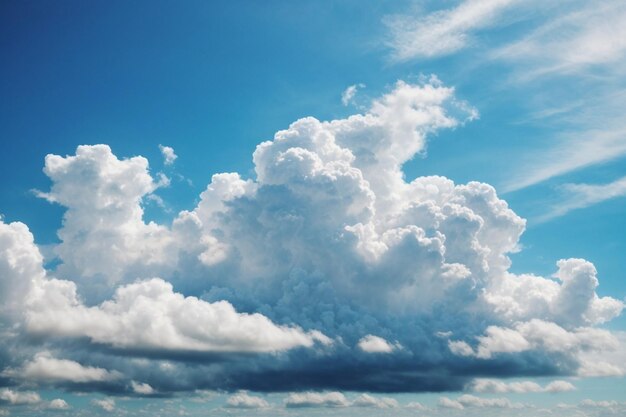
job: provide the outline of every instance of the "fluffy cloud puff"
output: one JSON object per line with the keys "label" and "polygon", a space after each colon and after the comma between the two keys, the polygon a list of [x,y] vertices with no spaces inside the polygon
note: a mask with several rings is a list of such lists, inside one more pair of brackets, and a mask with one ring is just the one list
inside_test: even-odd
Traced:
{"label": "fluffy cloud puff", "polygon": [[[82,366],[120,372],[119,391],[140,394],[130,381],[142,381],[157,392],[204,389],[279,391],[339,390],[402,391],[461,389],[476,375],[489,376],[541,375],[577,373],[587,354],[617,347],[620,343],[610,332],[592,327],[621,313],[623,302],[595,294],[598,281],[593,265],[581,259],[560,260],[555,277],[511,274],[509,253],[516,251],[526,222],[514,213],[490,185],[476,182],[458,185],[438,175],[405,181],[402,165],[425,150],[427,136],[441,129],[456,128],[477,117],[477,111],[454,97],[454,90],[432,78],[421,86],[398,82],[391,91],[374,101],[366,113],[326,122],[309,117],[298,120],[257,147],[253,155],[255,177],[247,179],[236,173],[215,174],[195,207],[177,214],[170,225],[144,221],[142,205],[164,182],[151,176],[146,158],[119,159],[107,145],[80,146],[72,156],[47,155],[44,170],[53,183],[50,190],[39,195],[66,208],[55,251],[59,266],[45,271],[42,258],[26,225],[0,223],[1,318],[16,328],[15,342],[30,346],[39,339],[67,361],[98,348],[101,354]],[[329,394],[293,394],[291,404],[325,403]],[[13,370],[38,360],[31,357],[11,366]],[[73,341],[72,349],[62,354],[68,340]],[[334,404],[349,403],[334,394]]]}
{"label": "fluffy cloud puff", "polygon": [[260,397],[250,395],[245,392],[240,392],[230,396],[227,400],[227,407],[229,408],[250,409],[267,408],[270,406],[267,401]]}
{"label": "fluffy cloud puff", "polygon": [[38,404],[41,400],[41,398],[38,393],[34,392],[26,391],[22,392],[9,389],[4,389],[0,390],[0,401],[5,402],[11,405]]}
{"label": "fluffy cloud puff", "polygon": [[574,385],[566,381],[560,380],[553,381],[544,386],[543,386],[531,381],[523,381],[507,383],[499,380],[489,379],[476,379],[467,387],[470,391],[482,393],[486,392],[491,393],[536,393],[541,392],[554,393],[572,391],[576,389]]}
{"label": "fluffy cloud puff", "polygon": [[[288,349],[298,346],[312,346],[315,340],[320,339],[326,342],[327,338],[318,332],[304,333],[300,329],[283,326],[277,326],[261,314],[240,314],[226,301],[211,303],[174,292],[171,284],[156,278],[122,286],[117,289],[112,299],[93,307],[84,306],[77,294],[74,282],[48,278],[41,264],[41,257],[30,233],[24,225],[0,223],[0,235],[4,241],[13,242],[12,246],[5,249],[7,261],[7,277],[24,280],[25,291],[17,299],[23,301],[22,312],[24,325],[28,332],[59,337],[86,337],[95,342],[122,348],[197,351],[273,352]],[[22,375],[27,377],[59,379],[63,373],[61,368],[72,372],[64,374],[66,379],[74,375],[74,381],[111,379],[113,375],[102,369],[85,367],[75,362],[55,359],[46,354],[41,354],[23,366]],[[24,277],[24,267],[34,275]],[[12,262],[14,258],[22,260],[23,265]]]}
{"label": "fluffy cloud puff", "polygon": [[508,398],[482,398],[467,394],[465,394],[454,400],[447,397],[441,397],[438,403],[439,406],[445,408],[459,409],[460,410],[473,407],[484,408],[521,408],[524,406],[519,403],[512,403]]}
{"label": "fluffy cloud puff", "polygon": [[43,352],[36,355],[31,361],[27,361],[20,369],[4,371],[3,375],[15,377],[28,380],[39,381],[68,381],[76,383],[81,383],[99,381],[108,381],[118,379],[122,377],[120,373],[115,371],[111,372],[102,368],[84,366],[77,362],[70,360],[53,358],[49,352]]}

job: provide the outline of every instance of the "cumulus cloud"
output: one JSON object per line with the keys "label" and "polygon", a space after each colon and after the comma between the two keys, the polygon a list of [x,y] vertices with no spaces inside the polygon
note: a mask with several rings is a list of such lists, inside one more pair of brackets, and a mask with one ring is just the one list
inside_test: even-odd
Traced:
{"label": "cumulus cloud", "polygon": [[165,165],[173,165],[174,161],[179,157],[175,154],[173,147],[165,146],[160,144],[159,146],[159,150],[160,150],[163,156]]}
{"label": "cumulus cloud", "polygon": [[428,409],[428,408],[419,402],[413,401],[411,402],[410,402],[405,406],[406,408],[418,411],[424,411]]}
{"label": "cumulus cloud", "polygon": [[438,404],[441,407],[462,410],[466,408],[476,407],[479,408],[521,408],[524,406],[519,403],[512,403],[508,398],[482,398],[467,394],[465,394],[455,399],[451,399],[447,397],[440,397]]}
{"label": "cumulus cloud", "polygon": [[[363,407],[388,408],[399,408],[399,403],[395,399],[388,397],[375,397],[368,394],[361,394],[356,398],[352,401],[352,405],[358,407]],[[410,407],[413,408],[418,408],[416,407]]]}
{"label": "cumulus cloud", "polygon": [[96,399],[92,400],[92,404],[93,404],[98,407],[105,411],[109,412],[113,412],[115,410],[116,406],[115,401],[111,398],[105,398],[103,399]]}
{"label": "cumulus cloud", "polygon": [[[285,400],[285,406],[288,408],[304,408],[327,407],[352,407],[373,408],[386,409],[397,408],[400,406],[397,400],[389,397],[379,397],[364,393],[359,395],[352,399],[347,398],[342,392],[305,392],[303,393],[291,393]],[[413,408],[419,408],[414,404]]]}
{"label": "cumulus cloud", "polygon": [[227,408],[252,409],[267,408],[271,405],[264,399],[260,397],[256,396],[250,395],[246,392],[240,392],[230,396],[227,400]]}
{"label": "cumulus cloud", "polygon": [[367,335],[359,340],[358,344],[358,348],[365,352],[370,353],[390,353],[394,350],[400,347],[398,344],[392,344],[388,342],[384,339],[380,337],[372,335]]}
{"label": "cumulus cloud", "polygon": [[39,352],[31,361],[27,361],[20,369],[3,371],[3,375],[26,379],[36,381],[67,381],[76,383],[80,383],[100,381],[109,381],[121,378],[122,374],[116,371],[109,371],[105,369],[96,367],[84,366],[77,362],[71,360],[54,358],[49,352]]}
{"label": "cumulus cloud", "polygon": [[55,399],[54,399],[48,404],[47,408],[54,410],[66,410],[70,408],[69,404],[64,400],[59,398]]}
{"label": "cumulus cloud", "polygon": [[553,381],[544,386],[542,386],[535,382],[527,381],[512,382],[508,383],[500,380],[490,379],[475,379],[467,388],[468,390],[480,393],[537,393],[541,392],[554,393],[572,391],[576,389],[574,385],[566,381],[560,380]]}
{"label": "cumulus cloud", "polygon": [[39,394],[35,392],[29,391],[16,391],[6,388],[0,390],[0,401],[5,402],[12,405],[36,404],[41,402],[41,398]]}
{"label": "cumulus cloud", "polygon": [[580,402],[580,407],[589,407],[610,408],[616,407],[620,404],[618,402],[613,400],[611,401],[595,401],[590,399],[586,399]]}
{"label": "cumulus cloud", "polygon": [[[24,225],[18,223],[6,224],[0,222],[0,236],[6,244],[4,248],[6,277],[22,279],[23,293],[14,298],[23,302],[22,311],[26,327],[30,333],[70,337],[87,337],[98,343],[110,344],[116,347],[197,351],[211,351],[268,352],[284,350],[299,346],[312,346],[316,339],[328,344],[328,339],[318,332],[305,333],[296,327],[277,326],[261,314],[240,314],[227,302],[208,303],[193,297],[186,297],[173,291],[172,285],[160,279],[152,279],[120,287],[112,299],[94,307],[88,307],[80,302],[74,282],[47,278],[42,266],[42,259],[30,233]],[[21,372],[24,377],[39,379],[61,379],[79,382],[110,380],[119,377],[119,373],[111,372],[99,368],[85,367],[73,361],[56,359],[42,352],[24,366]]]}
{"label": "cumulus cloud", "polygon": [[[55,358],[39,356],[29,348],[1,368],[21,369],[30,364],[41,374],[59,361],[76,361],[71,369],[94,383],[116,370],[124,376],[115,380],[116,389],[130,395],[192,391],[200,389],[294,392],[286,400],[287,407],[391,404],[375,397],[349,401],[340,391],[390,392],[460,390],[475,377],[559,375],[580,373],[589,353],[620,348],[612,332],[594,327],[620,314],[623,302],[597,295],[597,272],[591,263],[578,259],[561,260],[553,277],[511,273],[509,254],[518,250],[525,223],[487,183],[457,184],[439,175],[406,180],[401,166],[417,155],[425,155],[428,138],[440,130],[457,128],[479,116],[476,110],[455,96],[455,90],[433,77],[415,85],[399,81],[362,113],[335,120],[299,119],[256,147],[252,179],[236,173],[216,173],[199,198],[197,206],[178,213],[168,225],[143,220],[143,203],[159,187],[144,157],[118,158],[107,145],[79,146],[74,156],[47,155],[44,170],[53,184],[42,196],[66,209],[54,252],[59,259],[48,270],[26,224],[0,222],[0,318],[12,326],[11,347],[25,339],[42,341]],[[468,408],[471,397],[451,401]]]}
{"label": "cumulus cloud", "polygon": [[597,272],[593,264],[582,259],[567,259],[557,261],[558,271],[553,275],[558,281],[554,281],[531,275],[506,275],[494,284],[489,292],[485,294],[486,300],[494,306],[495,310],[513,319],[519,320],[528,319],[534,316],[543,316],[565,327],[573,327],[603,323],[619,315],[624,307],[623,302],[609,297],[598,297],[595,291],[598,285]]}
{"label": "cumulus cloud", "polygon": [[315,392],[305,392],[303,393],[291,393],[285,400],[285,407],[290,408],[326,407],[346,407],[350,405],[350,403],[342,393],[338,392],[317,393]]}
{"label": "cumulus cloud", "polygon": [[577,354],[583,351],[593,351],[614,350],[619,347],[619,340],[607,330],[588,328],[578,328],[570,332],[554,323],[535,319],[533,320],[516,324],[514,328],[506,328],[495,326],[489,326],[486,330],[484,335],[476,337],[478,344],[474,350],[470,347],[468,352],[455,351],[455,353],[462,356],[474,356],[481,359],[489,359],[498,354],[506,354],[523,352],[531,350],[538,350],[552,352],[573,353]]}
{"label": "cumulus cloud", "polygon": [[[305,333],[299,329],[276,325],[261,314],[240,314],[226,301],[210,303],[174,292],[171,284],[157,278],[119,287],[113,299],[95,307],[86,307],[78,302],[75,289],[68,281],[47,281],[31,292],[28,300],[29,308],[26,321],[29,332],[70,337],[87,337],[96,342],[124,348],[155,349],[191,351],[272,352],[303,346],[311,347],[317,338],[315,333]],[[46,302],[52,294],[63,304],[51,306]]]}
{"label": "cumulus cloud", "polygon": [[154,393],[155,392],[153,388],[148,384],[134,381],[131,381],[131,387],[134,392],[138,394],[145,395],[149,395]]}

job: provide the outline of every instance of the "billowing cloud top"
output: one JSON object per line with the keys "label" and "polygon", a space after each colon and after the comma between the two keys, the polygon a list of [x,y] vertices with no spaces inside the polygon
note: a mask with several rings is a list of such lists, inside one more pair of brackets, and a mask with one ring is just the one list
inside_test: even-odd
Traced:
{"label": "billowing cloud top", "polygon": [[[407,183],[401,166],[425,149],[427,136],[440,129],[457,127],[477,117],[476,109],[455,98],[454,90],[433,79],[421,86],[398,82],[391,91],[373,102],[368,112],[329,122],[304,117],[257,146],[253,156],[256,178],[245,179],[236,173],[215,174],[194,209],[180,212],[169,225],[143,221],[142,201],[157,191],[163,180],[155,181],[143,156],[120,160],[107,145],[80,146],[73,156],[47,155],[44,170],[53,187],[40,195],[67,208],[55,250],[59,266],[47,270],[30,230],[23,223],[0,223],[0,315],[3,325],[0,364],[3,379],[16,384],[26,380],[49,385],[79,384],[103,391],[139,395],[201,389],[276,391],[325,390],[407,391],[461,389],[475,376],[592,374],[598,368],[622,374],[621,364],[589,364],[589,355],[619,347],[619,340],[609,331],[594,327],[621,314],[623,302],[595,294],[598,281],[593,264],[581,259],[558,260],[554,277],[510,273],[510,253],[516,250],[526,224],[489,185],[476,182],[459,185],[444,177],[420,177]],[[341,407],[346,398],[317,397],[309,392],[290,396],[288,405],[296,407],[319,401]],[[230,407],[265,407],[268,403],[240,392],[229,400]],[[371,405],[370,397],[362,398],[362,406]]]}

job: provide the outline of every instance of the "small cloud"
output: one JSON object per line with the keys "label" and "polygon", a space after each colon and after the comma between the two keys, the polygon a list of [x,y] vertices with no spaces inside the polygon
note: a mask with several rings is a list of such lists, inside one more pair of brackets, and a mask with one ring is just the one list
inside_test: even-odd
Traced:
{"label": "small cloud", "polygon": [[459,409],[459,410],[471,407],[480,408],[521,408],[524,406],[519,403],[511,403],[511,401],[506,398],[483,398],[467,394],[461,396],[454,400],[447,397],[441,397],[439,400],[438,405],[444,408]]}
{"label": "small cloud", "polygon": [[449,55],[463,49],[472,43],[473,35],[479,31],[496,25],[502,22],[501,15],[514,4],[516,0],[491,0],[485,1],[465,0],[453,8],[440,10],[421,16],[400,15],[386,17],[385,22],[390,32],[390,39],[387,45],[393,50],[392,57],[395,61],[404,61],[416,58],[432,58]]}
{"label": "small cloud", "polygon": [[92,405],[93,404],[103,409],[104,411],[111,412],[115,409],[115,401],[111,398],[106,398],[104,399],[96,399],[92,401]]}
{"label": "small cloud", "polygon": [[422,404],[418,402],[410,402],[404,407],[406,408],[415,410],[419,411],[423,411],[427,410],[427,407]]}
{"label": "small cloud", "polygon": [[142,383],[134,381],[131,381],[131,386],[134,392],[141,395],[150,395],[154,393],[155,392],[153,388],[148,384],[146,383]]}
{"label": "small cloud", "polygon": [[457,401],[451,399],[447,397],[441,397],[438,402],[438,405],[443,408],[457,409],[461,410],[465,407]]}
{"label": "small cloud", "polygon": [[352,103],[354,98],[356,95],[358,90],[365,87],[365,84],[359,83],[360,84],[355,84],[348,87],[344,90],[341,96],[342,105],[347,106]]}
{"label": "small cloud", "polygon": [[580,407],[597,408],[610,408],[618,406],[619,404],[618,402],[613,400],[611,401],[595,401],[590,399],[586,399],[580,402]]}
{"label": "small cloud", "polygon": [[69,404],[64,400],[59,398],[52,400],[48,405],[48,409],[55,410],[66,410],[70,408]]}
{"label": "small cloud", "polygon": [[308,392],[304,393],[293,393],[289,395],[285,401],[285,406],[288,408],[303,408],[326,407],[347,407],[351,404],[341,392],[328,392],[324,393]]}
{"label": "small cloud", "polygon": [[173,148],[168,146],[164,146],[160,144],[159,143],[159,148],[164,158],[164,161],[165,165],[173,165],[174,162],[177,158],[178,157],[175,153]]}
{"label": "small cloud", "polygon": [[46,351],[36,354],[33,360],[25,362],[20,369],[9,369],[3,372],[1,375],[36,381],[67,381],[75,383],[82,383],[108,381],[122,378],[122,374],[117,371],[110,371],[102,368],[86,366],[71,360],[54,358],[49,352]]}
{"label": "small cloud", "polygon": [[402,347],[398,343],[392,344],[388,342],[384,339],[380,337],[372,335],[367,335],[360,339],[358,343],[358,347],[363,351],[369,353],[390,353],[395,350]]}
{"label": "small cloud", "polygon": [[244,390],[235,394],[228,398],[226,408],[249,409],[253,409],[268,408],[271,406],[267,401],[260,397],[247,394]]}
{"label": "small cloud", "polygon": [[467,391],[482,393],[514,393],[518,394],[529,393],[556,393],[572,391],[576,390],[575,386],[566,381],[560,380],[555,380],[544,386],[542,386],[537,383],[531,381],[505,382],[493,379],[474,379],[466,388]]}
{"label": "small cloud", "polygon": [[0,402],[6,402],[12,405],[17,405],[36,404],[41,402],[41,398],[39,394],[35,392],[27,391],[14,391],[10,389],[2,389],[0,392]]}
{"label": "small cloud", "polygon": [[353,406],[362,407],[387,408],[398,408],[399,406],[398,402],[394,399],[389,397],[382,397],[380,398],[374,397],[368,394],[362,394],[354,400],[352,404]]}

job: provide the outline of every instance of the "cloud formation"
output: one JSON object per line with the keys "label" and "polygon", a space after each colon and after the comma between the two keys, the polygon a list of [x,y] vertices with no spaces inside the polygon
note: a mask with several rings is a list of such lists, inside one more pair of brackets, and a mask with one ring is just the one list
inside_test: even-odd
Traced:
{"label": "cloud formation", "polygon": [[50,352],[42,352],[35,355],[34,359],[26,362],[20,369],[4,371],[3,375],[34,381],[68,381],[76,383],[81,383],[99,381],[108,381],[118,379],[122,377],[120,373],[115,371],[111,372],[102,368],[84,366],[77,362],[65,359],[57,359],[51,356]]}
{"label": "cloud formation", "polygon": [[564,199],[552,208],[549,212],[537,219],[539,221],[546,221],[556,217],[562,216],[573,210],[585,208],[605,201],[611,199],[626,196],[626,176],[607,184],[576,184],[568,183],[559,187],[564,195]]}
{"label": "cloud formation", "polygon": [[227,400],[227,408],[250,409],[268,408],[270,405],[266,400],[260,397],[251,395],[245,392],[240,392],[230,396]]}
{"label": "cloud formation", "polygon": [[566,381],[560,380],[553,381],[544,386],[542,386],[535,382],[527,381],[512,382],[508,383],[503,381],[492,379],[475,379],[467,388],[468,390],[479,393],[515,393],[519,394],[526,393],[541,393],[539,392],[554,393],[572,391],[576,389],[574,385]]}
{"label": "cloud formation", "polygon": [[524,406],[519,403],[512,403],[508,398],[482,398],[467,394],[465,394],[455,399],[451,399],[447,397],[440,397],[438,404],[440,407],[461,410],[468,408],[498,408],[500,409],[521,408]]}
{"label": "cloud formation", "polygon": [[[289,407],[335,406],[395,407],[393,400],[366,395],[349,401],[340,391],[390,392],[460,390],[476,377],[571,375],[584,372],[588,355],[619,349],[622,342],[612,332],[595,327],[621,314],[623,302],[597,295],[597,270],[583,259],[558,260],[554,277],[511,273],[509,254],[518,250],[525,223],[487,183],[459,184],[440,176],[419,177],[407,183],[401,166],[426,150],[427,138],[442,129],[455,129],[476,118],[479,113],[434,77],[422,84],[399,83],[373,102],[367,112],[328,122],[304,117],[257,146],[253,155],[254,179],[235,173],[217,173],[200,196],[197,206],[178,213],[169,225],[144,221],[142,205],[163,183],[152,176],[144,157],[118,158],[107,145],[81,146],[70,156],[47,155],[44,170],[53,183],[50,190],[39,195],[66,208],[52,267],[48,269],[28,227],[20,222],[0,223],[0,318],[14,331],[1,337],[11,341],[0,365],[12,383],[20,383],[14,369],[29,371],[32,379],[53,384],[80,383],[83,388],[130,395],[146,395],[210,389],[233,391],[232,408],[263,403],[240,390],[292,392],[284,403]],[[465,396],[444,402],[455,407],[514,406]],[[60,365],[73,371],[64,378],[57,371]],[[104,399],[98,406],[113,410],[114,404]],[[619,369],[623,364],[606,363]]]}
{"label": "cloud formation", "polygon": [[167,165],[173,165],[173,164],[178,157],[175,153],[173,148],[168,146],[160,145],[159,144],[159,149],[161,152],[164,159],[164,164]]}
{"label": "cloud formation", "polygon": [[456,7],[440,10],[416,17],[408,15],[389,17],[386,22],[391,34],[391,38],[387,45],[393,49],[393,60],[403,61],[415,58],[430,58],[452,54],[468,46],[472,41],[472,35],[481,30],[495,26],[501,21],[501,15],[519,1],[516,0],[466,0],[459,3]]}

